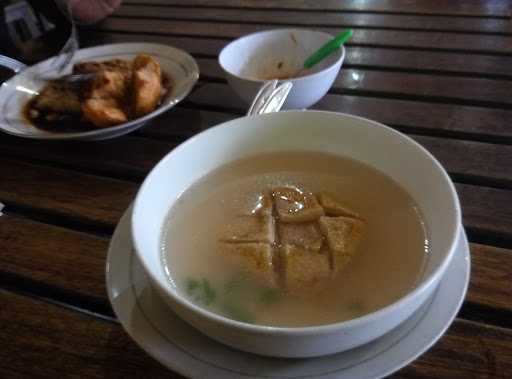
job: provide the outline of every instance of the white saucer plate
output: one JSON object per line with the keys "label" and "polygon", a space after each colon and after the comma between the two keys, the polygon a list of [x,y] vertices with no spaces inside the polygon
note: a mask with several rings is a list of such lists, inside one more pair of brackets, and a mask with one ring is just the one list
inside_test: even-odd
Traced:
{"label": "white saucer plate", "polygon": [[149,281],[133,250],[130,224],[131,208],[129,208],[120,221],[111,240],[107,261],[106,276],[108,295],[116,315],[126,331],[146,352],[165,366],[185,376],[195,378],[324,378],[343,378],[358,379],[381,378],[398,370],[411,362],[433,345],[444,333],[453,321],[463,301],[468,287],[470,270],[470,258],[468,241],[464,232],[460,234],[455,255],[436,292],[412,317],[390,332],[376,340],[361,347],[333,355],[307,359],[289,359],[264,357],[232,349],[205,336],[190,326],[171,311],[151,288]]}
{"label": "white saucer plate", "polygon": [[199,78],[199,69],[195,60],[187,53],[182,50],[167,45],[150,43],[120,43],[87,48],[78,50],[74,58],[74,63],[86,61],[103,61],[117,58],[122,59],[132,59],[140,53],[145,53],[154,57],[160,64],[163,72],[170,78],[171,88],[164,97],[160,105],[152,112],[140,118],[118,125],[106,128],[100,128],[89,131],[64,133],[51,132],[36,128],[22,116],[22,110],[27,101],[38,93],[46,83],[38,79],[38,74],[55,74],[51,69],[51,64],[53,57],[28,68],[11,78],[0,86],[0,130],[16,136],[35,139],[60,140],[101,140],[121,136],[141,127],[149,120],[171,108],[186,97]]}

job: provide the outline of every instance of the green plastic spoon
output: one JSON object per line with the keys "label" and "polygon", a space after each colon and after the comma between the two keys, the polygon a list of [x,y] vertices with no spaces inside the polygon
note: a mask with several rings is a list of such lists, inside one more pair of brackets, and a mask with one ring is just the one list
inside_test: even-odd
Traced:
{"label": "green plastic spoon", "polygon": [[353,35],[353,31],[351,28],[340,33],[321,47],[311,55],[305,60],[303,65],[304,69],[308,69],[312,67],[328,56],[336,50],[343,44]]}

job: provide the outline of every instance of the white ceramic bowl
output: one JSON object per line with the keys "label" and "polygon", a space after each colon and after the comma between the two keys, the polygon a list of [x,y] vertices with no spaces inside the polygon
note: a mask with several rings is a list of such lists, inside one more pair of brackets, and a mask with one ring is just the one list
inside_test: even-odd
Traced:
{"label": "white ceramic bowl", "polygon": [[[277,75],[291,75],[301,69],[305,59],[333,37],[329,34],[321,32],[301,29],[278,29],[251,34],[240,38],[227,45],[221,52],[219,56],[219,64],[223,69],[230,85],[239,96],[246,102],[250,104],[264,81],[273,78]],[[336,78],[342,64],[346,50],[342,47],[309,70],[307,75],[288,79],[293,83],[293,87],[284,104],[283,109],[300,109],[307,108],[319,101],[327,92]]]}
{"label": "white ceramic bowl", "polygon": [[22,116],[22,109],[29,99],[36,95],[46,85],[44,81],[37,79],[38,74],[54,74],[51,68],[53,57],[27,68],[0,85],[0,131],[20,137],[35,139],[60,140],[99,140],[117,137],[128,133],[139,128],[151,119],[173,107],[187,96],[199,78],[199,69],[194,59],[187,53],[179,49],[166,45],[151,43],[120,43],[87,48],[78,50],[74,58],[75,63],[86,61],[103,61],[117,58],[122,59],[132,59],[140,53],[150,54],[158,61],[164,73],[168,75],[172,83],[171,88],[162,99],[161,103],[155,110],[144,116],[119,125],[82,132],[50,132],[35,127]]}
{"label": "white ceramic bowl", "polygon": [[[441,165],[423,148],[411,139],[379,123],[350,115],[315,111],[290,111],[236,119],[205,131],[188,140],[170,153],[151,171],[138,192],[134,205],[132,220],[132,230],[137,254],[154,287],[170,307],[186,321],[210,337],[235,348],[264,355],[288,357],[309,357],[338,352],[362,345],[388,332],[409,317],[434,291],[453,255],[460,229],[460,207],[453,184]],[[416,201],[423,213],[431,245],[431,251],[422,279],[415,288],[397,302],[368,315],[348,321],[329,325],[298,328],[267,327],[240,323],[212,313],[195,305],[180,295],[167,279],[160,259],[161,233],[167,213],[181,193],[206,174],[231,161],[254,154],[290,150],[300,150],[330,153],[355,159],[371,165],[400,183]]]}

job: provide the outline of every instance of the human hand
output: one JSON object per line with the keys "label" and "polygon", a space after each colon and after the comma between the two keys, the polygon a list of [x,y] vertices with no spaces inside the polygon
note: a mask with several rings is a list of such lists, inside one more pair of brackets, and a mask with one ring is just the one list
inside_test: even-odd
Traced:
{"label": "human hand", "polygon": [[120,5],[122,0],[69,0],[71,12],[75,20],[79,22],[88,24],[97,22],[103,19],[109,15]]}

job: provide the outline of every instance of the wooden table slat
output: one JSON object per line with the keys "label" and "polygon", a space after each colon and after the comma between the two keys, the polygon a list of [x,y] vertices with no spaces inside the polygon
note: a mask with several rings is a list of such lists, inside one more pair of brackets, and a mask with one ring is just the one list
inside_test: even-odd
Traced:
{"label": "wooden table slat", "polygon": [[7,214],[0,217],[0,239],[2,243],[2,253],[0,257],[0,272],[11,276],[25,279],[34,282],[48,286],[58,288],[62,291],[90,298],[97,302],[101,302],[110,308],[107,297],[105,285],[105,262],[109,241],[105,238],[23,218]]}
{"label": "wooden table slat", "polygon": [[[486,140],[490,138],[495,142],[506,143],[512,142],[512,130],[509,126],[512,115],[512,111],[503,109],[492,109],[481,107],[414,101],[346,95],[332,95],[328,94],[311,108],[317,109],[347,113],[369,118],[383,123],[407,128],[409,132],[424,134],[440,134],[455,135],[461,138],[481,139]],[[242,115],[246,112],[247,104],[237,97],[228,85],[220,83],[209,83],[199,88],[189,97],[187,101],[197,107],[213,107],[220,111],[235,111]]]}
{"label": "wooden table slat", "polygon": [[512,230],[511,224],[512,218],[512,191],[503,190],[475,185],[457,184],[456,187],[461,204],[463,216],[463,224],[469,228],[476,228],[482,233],[491,233],[502,237],[508,239],[510,244],[510,233]]}
{"label": "wooden table slat", "polygon": [[[35,367],[39,376],[58,377],[64,373],[74,377],[102,378],[107,377],[125,377],[178,378],[178,375],[165,369],[153,360],[131,341],[120,325],[95,318],[37,300],[2,290],[0,290],[0,300],[3,305],[0,309],[0,322],[3,326],[0,336],[0,341],[3,347],[0,351],[0,360],[10,364],[0,365],[0,376],[8,377],[33,375]],[[432,349],[393,377],[398,378],[436,377],[441,379],[459,377],[506,378],[512,369],[512,331],[476,323],[458,320]]]}
{"label": "wooden table slat", "polygon": [[[50,149],[45,145],[32,141],[21,141],[13,143],[15,138],[4,136],[0,138],[0,145],[5,153],[48,160],[56,164],[62,164],[66,167],[92,168],[99,167],[98,171],[113,174],[132,176],[141,179],[163,156],[174,148],[177,143],[125,137],[114,141],[99,142],[93,145],[86,143],[54,143]],[[512,167],[508,162],[512,162],[512,146],[434,137],[420,136],[413,136],[415,140],[424,146],[436,156],[451,174],[469,180],[476,178],[483,180],[492,185],[496,185],[508,188],[512,188]],[[204,113],[201,121],[194,117],[195,112],[182,110],[181,115],[188,114],[188,119],[179,118],[175,119],[172,111],[160,117],[151,125],[145,128],[145,134],[151,135],[150,130],[155,129],[159,130],[163,129],[176,130],[185,128],[190,131],[183,136],[191,137],[196,129],[193,124],[199,122],[212,126],[222,121],[232,119],[235,115],[212,114],[212,120],[209,113]]]}
{"label": "wooden table slat", "polygon": [[181,48],[196,56],[203,76],[193,92],[182,104],[152,121],[129,136],[91,143],[26,140],[0,134],[0,201],[6,205],[0,218],[0,303],[0,377],[179,377],[148,356],[131,340],[114,318],[106,293],[104,272],[110,234],[133,199],[142,180],[157,162],[183,140],[210,127],[245,114],[247,107],[228,86],[216,59],[221,49],[233,39],[257,31],[288,27],[300,27],[335,33],[350,26],[356,32],[347,45],[344,67],[328,94],[312,108],[348,113],[379,121],[408,134],[440,160],[454,181],[461,202],[464,226],[470,239],[472,270],[468,292],[461,312],[442,339],[424,355],[390,377],[395,378],[512,378],[512,291],[512,149],[512,1],[472,0],[445,1],[440,4],[427,0],[393,0],[371,1],[349,0],[124,0],[122,6],[103,22],[90,26],[80,25],[81,46],[120,42],[160,42]]}
{"label": "wooden table slat", "polygon": [[[475,54],[465,54],[449,52],[424,51],[400,49],[357,46],[348,45],[346,49],[346,55],[343,66],[345,68],[355,67],[362,68],[370,68],[378,70],[396,70],[443,74],[485,77],[512,78],[512,57]],[[82,37],[86,44],[94,45],[125,42],[142,41],[168,44],[182,49],[200,57],[208,56],[215,59],[223,47],[229,42],[224,39],[154,35],[144,34],[91,31]]]}
{"label": "wooden table slat", "polygon": [[[404,48],[477,52],[489,54],[512,55],[512,37],[485,35],[475,38],[474,34],[433,32],[415,32],[354,28],[354,33],[349,44],[369,45],[379,47],[399,47]],[[274,27],[267,25],[204,22],[194,21],[166,20],[157,19],[153,20],[137,19],[107,18],[101,25],[102,31],[121,31],[133,33],[141,33],[171,35],[213,37],[234,38],[257,31],[273,29]],[[318,29],[335,35],[339,28],[329,27],[322,27]]]}
{"label": "wooden table slat", "polygon": [[[30,280],[37,287],[38,283],[47,287],[89,298],[94,302],[103,304],[109,307],[106,293],[104,277],[105,263],[109,240],[97,236],[10,215],[7,207],[7,214],[0,218],[0,237],[3,253],[0,257],[0,273],[22,280]],[[496,248],[479,244],[471,244],[472,266],[472,274],[467,300],[473,303],[512,312],[512,295],[503,283],[510,283],[512,279],[512,250]]]}
{"label": "wooden table slat", "polygon": [[122,329],[119,324],[102,320],[70,310],[9,292],[0,289],[0,297],[2,304],[0,311],[0,322],[2,326],[0,333],[0,342],[2,346],[0,350],[0,377],[10,378],[17,377],[35,377],[114,378],[142,377],[161,378],[181,378],[176,374],[171,373],[142,351]]}
{"label": "wooden table slat", "polygon": [[111,140],[92,143],[86,142],[54,142],[48,141],[43,144],[29,140],[21,140],[7,136],[0,136],[1,153],[21,157],[25,156],[29,162],[36,159],[42,160],[67,169],[79,169],[122,179],[126,178],[133,180],[141,181],[155,164],[176,146],[176,142],[161,141],[138,138],[133,135]]}
{"label": "wooden table slat", "polygon": [[[248,9],[253,8],[260,9],[299,9],[307,11],[325,10],[340,11],[367,12],[400,13],[414,13],[432,15],[468,16],[509,17],[511,12],[511,5],[507,1],[497,0],[461,0],[449,2],[443,2],[441,6],[432,6],[431,0],[418,0],[414,1],[404,0],[367,1],[351,0],[307,0],[303,1],[289,0],[268,0],[264,1],[258,0],[174,0],[145,0],[143,4],[179,5],[201,7],[231,7]],[[142,0],[124,0],[128,4],[141,4]]]}
{"label": "wooden table slat", "polygon": [[493,33],[512,34],[512,24],[506,19],[495,19],[456,17],[432,17],[404,15],[396,15],[369,13],[311,12],[306,15],[301,11],[266,10],[248,9],[204,8],[198,12],[196,7],[148,6],[127,4],[117,9],[113,16],[118,17],[145,18],[159,18],[177,20],[197,20],[223,22],[256,23],[276,24],[276,27],[286,27],[290,25],[312,26],[357,27],[362,28],[391,29],[428,30],[452,31],[476,33]]}
{"label": "wooden table slat", "polygon": [[512,310],[512,293],[506,283],[512,283],[512,250],[493,247],[485,245],[475,244],[471,244],[471,275],[467,298],[466,299],[474,303],[484,304],[490,307]]}
{"label": "wooden table slat", "polygon": [[1,159],[4,164],[0,173],[0,198],[3,203],[25,208],[33,208],[66,219],[72,218],[77,221],[90,225],[112,228],[117,222],[120,216],[135,196],[138,187],[135,183],[80,173],[72,171],[23,163],[13,160]]}
{"label": "wooden table slat", "polygon": [[[0,198],[4,203],[24,208],[32,208],[38,212],[44,212],[56,217],[72,218],[87,225],[100,225],[107,228],[113,228],[122,213],[134,198],[138,187],[136,183],[80,173],[62,169],[24,163],[4,158],[6,166],[0,173],[0,179],[3,184],[0,188]],[[458,184],[457,188],[464,212],[464,222],[466,227],[510,240],[512,236],[512,204],[509,200],[512,195],[512,191],[462,184]],[[154,164],[161,157],[155,155]],[[95,165],[94,161],[90,160],[91,167]],[[30,184],[38,183],[37,188]]]}
{"label": "wooden table slat", "polygon": [[478,184],[483,185],[497,185],[512,189],[512,166],[506,162],[512,162],[512,146],[451,139],[420,136],[412,136],[413,139],[425,147],[428,151],[434,155],[449,172],[453,174],[455,180],[460,176],[460,180],[469,180],[474,181],[473,177],[477,177]]}
{"label": "wooden table slat", "polygon": [[[491,79],[438,76],[421,73],[408,73],[358,69],[346,69],[341,70],[329,92],[355,95],[376,96],[406,99],[416,99],[424,101],[439,101],[457,103],[463,103],[471,105],[487,105],[508,108],[512,107],[512,83],[507,81]],[[225,81],[225,73],[216,59],[201,58],[197,60],[202,76],[221,81]]]}

